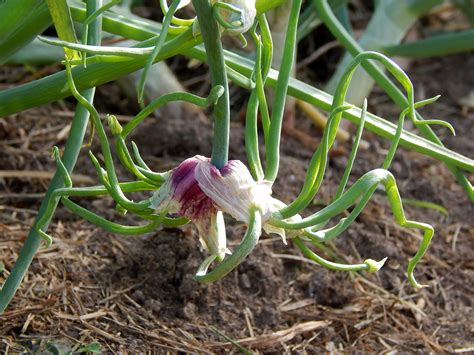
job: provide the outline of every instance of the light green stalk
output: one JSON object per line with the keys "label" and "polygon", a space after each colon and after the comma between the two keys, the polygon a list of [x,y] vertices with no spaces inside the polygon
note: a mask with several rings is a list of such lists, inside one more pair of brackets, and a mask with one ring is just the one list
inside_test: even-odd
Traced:
{"label": "light green stalk", "polygon": [[286,99],[291,71],[295,60],[296,42],[296,36],[298,21],[302,0],[293,0],[287,34],[285,41],[285,55],[282,59],[275,91],[275,98],[272,107],[268,144],[266,147],[266,156],[267,162],[265,172],[265,179],[273,182],[276,178],[278,173],[280,156],[280,143],[282,124]]}

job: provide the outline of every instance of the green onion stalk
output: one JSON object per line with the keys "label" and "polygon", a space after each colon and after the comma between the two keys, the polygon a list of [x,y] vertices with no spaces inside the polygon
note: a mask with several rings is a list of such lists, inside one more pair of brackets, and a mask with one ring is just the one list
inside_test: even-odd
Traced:
{"label": "green onion stalk", "polygon": [[213,115],[214,130],[211,160],[214,165],[218,168],[222,168],[228,160],[229,134],[230,130],[230,107],[228,83],[224,60],[223,51],[221,40],[221,33],[218,24],[213,15],[213,9],[208,0],[193,0],[193,3],[199,23],[199,27],[205,47],[211,75],[211,86],[221,85],[224,89],[224,93],[218,100],[214,108]]}

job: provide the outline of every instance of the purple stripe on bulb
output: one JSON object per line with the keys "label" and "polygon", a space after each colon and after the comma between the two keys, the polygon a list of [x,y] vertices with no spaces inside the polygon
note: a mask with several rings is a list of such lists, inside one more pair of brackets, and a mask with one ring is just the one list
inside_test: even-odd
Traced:
{"label": "purple stripe on bulb", "polygon": [[194,178],[194,170],[199,161],[195,158],[189,158],[184,161],[177,167],[173,170],[172,175],[172,183],[175,187],[179,185],[184,179],[189,178],[189,177]]}
{"label": "purple stripe on bulb", "polygon": [[239,166],[240,165],[238,160],[229,160],[220,171],[221,175],[224,176],[225,176],[236,170]]}
{"label": "purple stripe on bulb", "polygon": [[171,180],[173,189],[171,198],[180,203],[180,210],[179,214],[191,220],[196,221],[203,218],[210,218],[210,214],[217,212],[213,202],[200,188],[195,178],[195,169],[198,163],[209,159],[200,156],[196,156],[186,160],[173,170]]}

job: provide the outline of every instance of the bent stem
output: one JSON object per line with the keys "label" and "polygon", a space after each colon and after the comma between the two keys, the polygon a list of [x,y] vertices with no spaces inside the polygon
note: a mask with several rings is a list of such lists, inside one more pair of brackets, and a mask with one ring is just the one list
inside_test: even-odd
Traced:
{"label": "bent stem", "polygon": [[199,268],[195,278],[198,282],[204,283],[208,283],[219,280],[225,276],[238,266],[251,252],[258,242],[262,228],[262,219],[261,212],[255,207],[250,210],[250,221],[246,232],[241,242],[233,253],[206,275],[206,271],[210,264],[214,261],[214,257],[207,258]]}
{"label": "bent stem", "polygon": [[[322,182],[327,162],[327,158],[328,152],[334,142],[338,128],[344,111],[349,107],[343,106],[348,88],[352,77],[358,66],[371,60],[376,60],[382,63],[387,69],[400,83],[406,91],[408,99],[407,112],[409,116],[415,125],[423,127],[429,124],[439,124],[445,126],[454,132],[453,128],[449,123],[438,120],[418,120],[415,114],[414,91],[411,81],[401,68],[391,60],[382,54],[375,52],[363,52],[355,57],[348,65],[337,87],[332,106],[332,110],[323,134],[322,143],[317,149],[312,158],[307,174],[304,185],[298,197],[289,205],[280,211],[281,215],[285,218],[293,216],[309,205],[317,193]],[[398,144],[400,137],[394,137]],[[400,130],[396,135],[402,134]]]}
{"label": "bent stem", "polygon": [[116,149],[120,160],[125,167],[135,176],[159,187],[165,179],[166,174],[153,172],[147,165],[140,156],[138,149],[132,142],[133,151],[138,164],[136,165],[129,152],[125,141],[127,137],[134,128],[158,108],[168,103],[175,101],[182,101],[194,104],[203,108],[207,107],[215,103],[224,91],[223,86],[218,86],[212,88],[207,98],[184,92],[178,92],[165,94],[154,100],[142,110],[123,128],[114,116],[109,115],[108,120],[111,131],[116,140]]}
{"label": "bent stem", "polygon": [[99,176],[102,180],[108,180],[109,184],[105,181],[101,181],[105,186],[109,185],[110,188],[110,193],[116,202],[124,208],[131,211],[146,211],[151,213],[153,211],[149,206],[149,201],[145,200],[138,203],[131,201],[125,196],[120,188],[117,175],[115,171],[114,164],[107,136],[98,113],[94,106],[90,103],[80,94],[75,86],[73,79],[69,61],[66,61],[66,70],[69,87],[72,92],[74,97],[88,110],[97,133],[104,158],[106,170],[106,175],[107,179],[103,179],[101,169],[98,162],[94,157],[92,153],[89,154],[95,166]]}
{"label": "bent stem", "polygon": [[352,271],[358,272],[359,271],[376,272],[382,267],[386,259],[385,258],[378,262],[372,259],[368,259],[363,262],[365,263],[357,264],[343,264],[330,261],[323,258],[315,253],[305,245],[303,241],[299,236],[293,239],[295,244],[303,253],[307,258],[326,268],[333,270],[349,272]]}
{"label": "bent stem", "polygon": [[[401,227],[414,228],[424,231],[422,241],[417,252],[408,263],[407,272],[409,281],[414,288],[418,289],[424,287],[415,280],[414,273],[414,269],[427,250],[434,233],[433,227],[427,224],[414,221],[407,220],[405,215],[401,198],[399,194],[394,176],[388,171],[384,169],[375,169],[365,174],[358,180],[338,199],[328,206],[317,212],[312,215],[295,222],[284,221],[275,217],[269,221],[274,226],[287,229],[298,229],[311,227],[325,222],[331,218],[341,213],[350,206],[357,204],[351,215],[344,221],[335,226],[340,234],[348,225],[344,222],[353,220],[369,200],[378,185],[382,184],[385,188],[387,195],[395,220]],[[306,229],[304,235],[310,238],[314,237],[316,242],[324,241],[325,235],[312,234],[310,230]],[[330,233],[329,239],[337,235]],[[358,203],[356,201],[360,199]]]}

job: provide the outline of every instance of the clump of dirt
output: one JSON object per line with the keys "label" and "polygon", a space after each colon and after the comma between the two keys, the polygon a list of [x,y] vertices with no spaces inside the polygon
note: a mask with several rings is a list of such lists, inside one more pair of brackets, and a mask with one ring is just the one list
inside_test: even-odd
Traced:
{"label": "clump of dirt", "polygon": [[302,291],[310,298],[315,300],[316,304],[336,308],[342,308],[348,304],[356,295],[356,293],[352,286],[352,283],[348,274],[342,273],[337,273],[335,274],[330,270],[322,268],[318,268],[310,274],[307,280],[300,280],[301,282]]}
{"label": "clump of dirt", "polygon": [[[148,281],[139,289],[132,293],[132,297],[137,303],[150,310],[163,321],[190,320],[213,324],[226,331],[231,331],[242,326],[242,313],[247,307],[251,313],[256,326],[261,329],[276,326],[280,320],[280,314],[274,303],[283,302],[287,289],[284,279],[284,271],[281,261],[272,257],[271,249],[259,246],[254,250],[253,257],[245,260],[237,270],[224,279],[209,285],[196,283],[193,276],[205,256],[199,249],[196,232],[188,226],[184,231],[169,228],[165,232],[131,245],[126,259],[114,263],[112,269],[103,270],[103,282],[114,284],[124,284],[133,283],[138,278],[144,278]],[[242,233],[242,227],[237,230]]]}
{"label": "clump of dirt", "polygon": [[196,117],[185,117],[181,120],[169,120],[165,117],[161,117],[156,119],[151,119],[138,127],[131,137],[142,149],[142,153],[149,156],[160,157],[164,157],[170,159],[185,159],[192,155],[200,154],[206,156],[210,156],[211,151],[212,131],[212,126],[209,120],[204,120],[199,116]]}

